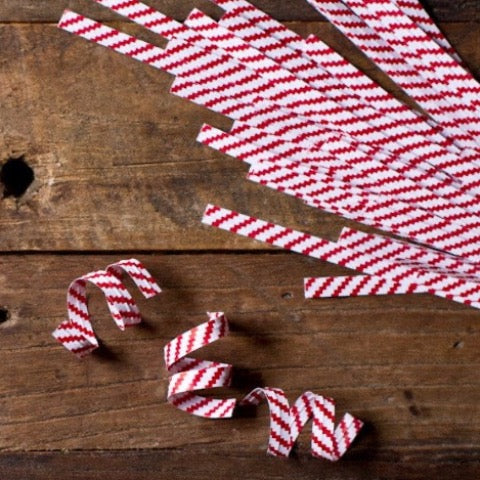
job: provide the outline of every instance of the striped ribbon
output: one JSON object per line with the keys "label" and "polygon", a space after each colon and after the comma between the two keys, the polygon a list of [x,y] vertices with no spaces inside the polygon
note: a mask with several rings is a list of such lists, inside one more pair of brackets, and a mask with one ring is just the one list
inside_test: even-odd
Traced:
{"label": "striped ribbon", "polygon": [[[237,403],[234,398],[220,399],[198,396],[195,391],[229,386],[232,378],[232,365],[224,363],[196,359],[188,357],[190,353],[225,337],[229,331],[228,322],[223,312],[208,313],[209,320],[183,333],[167,344],[164,349],[165,362],[170,375],[167,397],[168,402],[187,413],[204,418],[217,419],[232,418]],[[363,426],[362,422],[347,413],[335,429],[335,403],[333,399],[307,392],[300,396],[291,409],[282,389],[265,387],[253,390],[240,401],[240,405],[258,405],[263,397],[267,399],[270,409],[271,430],[267,453],[275,456],[288,457],[295,442],[306,423],[312,418],[312,456],[337,461],[348,449]]]}
{"label": "striped ribbon", "polygon": [[312,419],[311,451],[313,456],[333,461],[338,461],[352,444],[362,427],[364,423],[347,412],[335,429],[335,403],[333,399],[308,392],[303,393],[291,408],[283,389],[266,387],[255,389],[242,400],[241,405],[257,405],[264,399],[268,402],[270,413],[270,432],[267,452],[273,456],[288,457],[299,435],[307,422]]}
{"label": "striped ribbon", "polygon": [[134,300],[122,282],[122,272],[126,272],[134,282],[146,299],[150,298],[161,292],[160,288],[141,262],[135,259],[120,261],[110,265],[104,270],[95,271],[82,276],[72,281],[67,291],[67,307],[68,319],[62,322],[51,335],[79,358],[81,358],[95,350],[99,345],[91,323],[86,289],[87,283],[91,283],[99,288],[104,293],[107,304],[112,317],[117,326],[123,331],[127,327],[139,324],[142,319],[138,308]]}
{"label": "striped ribbon", "polygon": [[230,386],[233,365],[205,360],[198,360],[187,356],[192,352],[224,337],[229,333],[228,322],[223,312],[207,313],[209,320],[183,333],[167,344],[164,349],[165,364],[170,375],[167,398],[168,402],[180,409],[193,415],[206,418],[231,418],[236,404],[236,399],[217,399],[199,396],[192,392],[199,390]]}

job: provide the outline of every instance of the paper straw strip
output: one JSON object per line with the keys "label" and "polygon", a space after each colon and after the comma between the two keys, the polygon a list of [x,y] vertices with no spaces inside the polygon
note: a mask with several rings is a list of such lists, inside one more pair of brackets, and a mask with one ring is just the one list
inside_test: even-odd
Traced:
{"label": "paper straw strip", "polygon": [[356,275],[358,276],[314,277],[309,277],[304,279],[304,290],[305,298],[326,298],[351,297],[381,295],[390,295],[420,293],[429,292],[425,286],[407,282],[409,283],[394,282],[386,278],[369,275]]}
{"label": "paper straw strip", "polygon": [[459,65],[463,65],[463,61],[454,49],[448,40],[428,14],[419,0],[392,0],[406,15],[434,41],[450,55]]}
{"label": "paper straw strip", "polygon": [[[305,149],[245,125],[241,126],[241,138],[204,124],[196,140],[203,144],[253,165],[259,162],[268,161],[314,178],[318,180],[322,178],[317,174],[330,176],[335,179],[383,196],[405,202],[428,211],[433,209],[436,215],[462,225],[467,225],[476,230],[480,225],[478,217],[425,189],[382,164],[369,159],[363,155],[346,156],[340,152],[337,158],[322,150]],[[471,197],[467,197],[464,205],[470,209],[478,208],[477,202]],[[461,197],[461,192],[451,187],[452,200]],[[245,138],[250,132],[250,138]]]}
{"label": "paper straw strip", "polygon": [[[240,37],[246,42],[276,61],[283,67],[308,83],[314,88],[323,92],[355,115],[385,131],[392,135],[395,129],[408,136],[406,130],[427,135],[430,140],[441,145],[447,145],[446,139],[437,133],[420,115],[416,115],[409,109],[394,99],[394,108],[395,116],[391,115],[392,111],[385,108],[385,103],[379,102],[375,105],[371,103],[371,98],[366,101],[353,90],[344,82],[339,83],[338,79],[327,66],[314,61],[302,54],[302,52],[291,48],[283,42],[258,28],[249,20],[233,12],[227,12],[220,20],[219,24]],[[380,105],[381,109],[375,109]],[[389,99],[395,98],[390,95]],[[387,94],[383,91],[383,96]],[[396,137],[401,140],[401,136]]]}
{"label": "paper straw strip", "polygon": [[[365,97],[364,93],[365,89],[359,89],[358,83],[345,81],[343,75],[345,75],[345,69],[339,74],[339,69],[330,68],[332,61],[322,62],[314,61],[304,54],[305,47],[300,51],[260,29],[250,20],[239,15],[234,10],[224,14],[219,23],[271,58],[277,58],[283,66],[305,80],[315,88],[325,91],[327,95],[340,102],[352,100],[357,97],[357,104],[363,112],[372,114],[374,109],[390,118],[401,121],[403,125],[427,136],[432,141],[445,146],[451,144],[419,115],[412,112],[407,106],[402,104],[392,96],[379,87],[378,88],[381,92],[380,99],[378,93]],[[325,44],[318,40],[331,55],[340,58],[348,65],[347,69],[355,71],[354,77],[364,75]],[[299,41],[304,45],[304,40],[299,37]],[[373,83],[369,78],[365,77]],[[338,80],[342,80],[341,84]]]}
{"label": "paper straw strip", "polygon": [[51,335],[80,358],[90,353],[99,346],[91,322],[91,317],[89,312],[86,291],[87,282],[92,283],[102,290],[105,296],[110,313],[117,326],[123,331],[126,327],[135,325],[141,322],[141,315],[135,302],[121,280],[121,272],[125,271],[132,279],[145,297],[149,298],[161,292],[160,288],[142,264],[142,263],[135,259],[121,261],[108,266],[106,270],[101,270],[84,275],[72,281],[67,292],[67,305],[68,319],[62,322]]}
{"label": "paper straw strip", "polygon": [[[258,37],[264,39],[266,35],[277,39],[290,48],[301,52],[305,52],[305,42],[303,38],[263,12],[257,9],[252,5],[242,1],[242,7],[235,6],[236,2],[220,2],[212,0],[228,11],[219,22],[227,27],[237,35],[241,36],[248,42],[254,44]],[[326,45],[322,44],[324,48],[329,49],[329,53],[332,57],[329,62],[321,64],[325,69],[338,78],[343,80],[351,88],[370,104],[387,115],[392,113],[406,115],[411,118],[420,117],[411,112],[408,107],[400,103],[397,99],[377,85],[361,72]],[[448,133],[436,124],[432,128],[439,133],[448,137]],[[434,134],[431,139],[441,144],[443,142]],[[422,125],[425,121],[419,124],[418,131],[423,131]],[[341,69],[331,68],[337,65]],[[317,38],[317,49],[319,40]],[[371,89],[370,94],[367,89]],[[359,83],[362,78],[362,84]]]}
{"label": "paper straw strip", "polygon": [[437,143],[458,154],[460,151],[449,137],[449,133],[439,125],[418,112],[414,111],[400,101],[330,47],[314,35],[309,35],[305,41],[302,53],[324,67],[336,78],[347,86],[366,102],[382,113],[394,117],[399,116],[418,128],[418,132],[433,142]]}
{"label": "paper straw strip", "polygon": [[[468,293],[473,289],[473,294],[479,289],[478,285],[467,285],[465,281],[454,279],[453,281],[445,276],[416,268],[405,268],[391,252],[392,245],[389,239],[381,237],[377,240],[375,246],[361,250],[362,245],[368,246],[368,239],[362,238],[362,233],[358,231],[359,239],[353,238],[346,244],[336,244],[320,238],[267,222],[216,206],[208,205],[202,219],[202,223],[289,250],[349,268],[361,273],[385,277],[393,281],[404,281],[427,286],[430,293],[453,301],[480,308],[480,304],[476,299],[463,296],[464,291]],[[402,252],[401,246],[397,246],[398,253]],[[403,247],[405,251],[409,247]]]}
{"label": "paper straw strip", "polygon": [[317,173],[311,176],[303,175],[281,167],[268,161],[251,167],[247,179],[300,198],[310,205],[318,207],[336,213],[342,212],[345,217],[361,222],[424,244],[434,248],[438,248],[450,253],[468,258],[474,261],[480,261],[479,239],[477,234],[471,232],[468,228],[457,225],[435,216],[428,212],[412,207],[405,203],[397,200],[389,200],[379,195],[365,192],[325,176],[321,176]]}
{"label": "paper straw strip", "polygon": [[[188,78],[190,82],[207,87],[210,82],[214,82],[214,86],[221,87],[225,94],[225,85],[233,82],[234,88],[229,91],[230,96],[242,95],[242,100],[251,101],[252,97],[245,96],[250,92],[257,91],[255,97],[260,94],[266,99],[270,98],[280,102],[284,107],[288,107],[288,95],[272,82],[262,81],[261,77],[246,69],[241,69],[239,64],[233,62],[233,58],[228,62],[229,57],[225,55],[225,50],[204,39],[201,35],[161,14],[159,18],[148,8],[139,2],[133,2],[134,10],[130,12],[130,2],[126,8],[124,2],[99,1],[106,6],[117,5],[114,10],[127,16],[136,22],[155,32],[174,40],[170,42],[165,53],[171,53],[171,63],[176,65],[176,70],[167,70],[171,73]],[[299,96],[295,94],[295,89],[302,86],[297,84],[289,95],[294,103],[294,111],[301,114],[301,105]],[[325,124],[329,124],[323,117],[319,119]],[[176,38],[185,39],[188,43],[174,39]],[[168,24],[168,29],[163,28],[166,20]],[[277,73],[284,71],[278,67]],[[200,16],[200,12],[196,11],[194,13]],[[311,107],[310,109],[306,113],[312,113]],[[288,76],[288,71],[283,73]],[[313,94],[318,96],[318,92]]]}
{"label": "paper straw strip", "polygon": [[228,322],[223,312],[207,312],[209,320],[183,333],[167,344],[164,349],[165,364],[170,375],[167,401],[182,411],[204,418],[227,418],[231,417],[237,401],[233,398],[223,399],[216,399],[208,397],[197,396],[193,391],[230,386],[233,365],[205,360],[199,360],[187,357],[187,355],[222,338],[229,333]]}
{"label": "paper straw strip", "polygon": [[205,42],[202,36],[197,34],[192,30],[186,27],[181,23],[151,7],[139,1],[133,0],[94,0],[98,3],[142,26],[155,33],[167,39],[172,39],[177,38],[191,43],[200,45],[204,48],[209,48],[208,42]]}
{"label": "paper straw strip", "polygon": [[[372,248],[378,248],[386,258],[396,258],[400,263],[408,265],[411,262],[420,262],[424,265],[437,266],[449,271],[451,275],[459,274],[464,275],[470,275],[480,281],[480,264],[471,262],[467,259],[452,255],[441,251],[428,248],[402,240],[390,238],[374,234],[369,234],[345,227],[340,234],[337,243],[339,245],[344,245],[345,241],[350,242],[349,237],[354,236],[356,241],[355,248],[361,249],[364,244],[366,253]],[[373,247],[369,242],[374,241]]]}
{"label": "paper straw strip", "polygon": [[[196,103],[207,107],[212,110],[226,115],[235,120],[241,120],[255,127],[263,129],[272,134],[281,134],[285,140],[297,142],[301,139],[308,139],[312,145],[319,144],[336,137],[335,131],[327,130],[315,123],[297,116],[264,99],[253,99],[242,93],[230,92],[230,96],[223,94],[224,89],[213,91],[218,79],[213,79],[211,84],[207,87],[202,83],[201,87],[195,82],[178,76],[172,85],[171,92],[183,98],[187,98]],[[414,157],[406,148],[401,147],[401,153],[409,157],[409,162],[423,167],[427,161],[434,164],[436,168],[444,170],[451,175],[460,177],[464,183],[464,189],[473,192],[480,192],[480,166],[472,165],[471,158],[460,158],[456,156],[424,152],[423,156],[419,154]],[[364,144],[355,144],[348,148],[354,152]],[[238,88],[234,82],[228,82],[223,85],[229,85]],[[242,97],[244,101],[238,101],[231,96]],[[381,152],[376,150],[375,156],[382,158]],[[340,145],[340,152],[344,149],[346,145]],[[365,146],[365,150],[369,150],[373,147]],[[333,149],[331,153],[336,153]],[[474,158],[478,158],[478,154]]]}
{"label": "paper straw strip", "polygon": [[[239,15],[248,19],[251,23],[257,27],[262,28],[272,36],[281,40],[291,48],[300,50],[301,51],[305,49],[305,44],[303,39],[297,34],[288,29],[282,24],[243,0],[238,2],[232,1],[218,1],[212,0],[226,10],[227,14],[223,17],[222,22],[228,17],[230,29],[237,34],[241,33],[244,26],[240,25],[237,31],[232,23],[232,19],[238,22]],[[458,129],[454,120],[446,118],[447,123],[446,127],[433,126],[438,132],[447,137],[453,136],[463,147],[478,148],[478,144],[472,141],[471,137]],[[374,104],[376,108],[384,105],[387,108],[398,111],[399,103],[394,97],[387,93],[387,99],[384,93],[380,93],[382,89],[379,87],[374,90],[374,97],[370,96],[370,103]],[[346,62],[345,62],[348,67],[350,76],[355,68]],[[371,89],[371,82],[363,73],[359,72],[364,78]],[[365,96],[365,87],[360,86],[360,92]],[[354,73],[350,78],[354,79],[358,75]],[[429,96],[425,96],[425,99],[432,98],[431,91]],[[323,64],[328,70],[328,64]],[[436,108],[436,104],[432,103],[432,106]],[[336,61],[342,57],[337,56]],[[251,36],[255,39],[255,33]],[[407,107],[399,107],[403,110]],[[376,99],[376,103],[372,102]]]}
{"label": "paper straw strip", "polygon": [[[325,148],[325,141],[340,139],[344,141],[349,141],[344,137],[339,136],[334,132],[323,129],[317,124],[281,109],[265,99],[258,98],[250,103],[238,101],[232,97],[224,95],[221,91],[212,91],[213,85],[208,88],[200,87],[196,83],[177,76],[172,85],[171,92],[183,98],[187,98],[197,104],[202,105],[218,113],[222,113],[235,120],[239,120],[264,130],[268,133],[279,136],[288,141],[297,142],[308,139],[310,146],[321,145]],[[457,175],[465,181],[465,189],[480,192],[480,185],[479,176],[480,168],[474,165],[466,158],[460,160],[457,158],[441,161],[437,158],[429,158],[430,161],[440,162],[436,168],[442,168],[451,175]],[[362,149],[362,144],[353,143],[349,148],[351,153],[358,149]],[[384,160],[386,154],[374,149],[376,156]],[[334,147],[331,147],[331,153],[335,154],[345,148],[344,144],[339,146],[339,150],[335,151]],[[423,168],[425,164],[421,157],[411,162],[417,162]],[[371,151],[371,147],[365,146],[365,150]],[[474,181],[468,181],[471,177]],[[408,166],[404,169],[408,170]]]}
{"label": "paper straw strip", "polygon": [[[237,16],[241,16],[247,19],[252,23],[274,37],[279,39],[292,48],[302,51],[304,48],[304,39],[281,23],[277,21],[245,0],[210,0],[214,3],[218,5],[226,11],[230,18]],[[314,8],[318,10],[322,7],[326,10],[321,12],[334,23],[327,14],[329,7],[333,15],[337,14],[340,18],[343,13],[344,16],[347,12],[343,4],[331,2],[313,0],[310,2]],[[349,21],[353,20],[350,16]],[[334,5],[327,5],[329,3]]]}
{"label": "paper straw strip", "polygon": [[351,445],[363,426],[363,422],[349,414],[345,414],[336,429],[335,426],[335,401],[330,398],[317,395],[311,392],[304,392],[291,408],[283,390],[277,388],[265,387],[253,390],[242,401],[242,405],[257,405],[264,399],[268,402],[270,413],[270,432],[267,453],[279,457],[288,457],[299,435],[308,421],[312,419],[311,451],[313,456],[333,461],[339,460],[345,453]]}
{"label": "paper straw strip", "polygon": [[287,28],[282,24],[264,12],[258,9],[246,0],[211,0],[212,2],[220,7],[227,12],[230,12],[234,15],[240,15],[248,19],[260,28],[270,35],[283,41],[291,45],[295,48],[301,50],[301,47],[303,40],[300,36]]}
{"label": "paper straw strip", "polygon": [[[390,0],[343,0],[354,12],[362,18],[376,32],[400,55],[426,79],[430,81],[439,92],[443,93],[458,110],[465,108],[473,112],[478,111],[475,107],[479,105],[480,86],[466,70],[460,66],[422,30]],[[480,122],[474,131],[478,134]]]}
{"label": "paper straw strip", "polygon": [[[248,61],[259,57],[253,52],[262,52],[266,57],[271,59],[286,70],[316,89],[323,92],[329,97],[336,101],[354,115],[369,122],[387,120],[369,105],[361,102],[356,94],[341,86],[329,72],[302,55],[301,52],[290,48],[279,40],[258,28],[249,20],[237,14],[226,13],[218,24],[213,24],[209,18],[198,12],[187,17],[186,23],[193,28],[201,28],[204,35],[210,37],[221,38],[223,48],[233,50],[231,55],[240,54]],[[405,123],[395,119],[395,125],[416,125],[424,121],[419,117],[412,115]],[[271,68],[274,80],[278,79],[275,70]],[[385,123],[382,125],[386,129],[394,127]],[[237,36],[241,37],[245,43],[239,43]],[[425,124],[427,129],[432,128]]]}
{"label": "paper straw strip", "polygon": [[402,56],[397,55],[394,50],[361,19],[339,1],[328,1],[306,0],[351,40],[381,68],[436,120],[446,128],[451,138],[455,140],[457,144],[463,148],[479,148],[475,137],[476,121],[468,111],[454,107],[444,99],[444,95],[434,89],[431,83],[422,78],[415,69],[406,63]]}
{"label": "paper straw strip", "polygon": [[106,270],[121,280],[122,272],[126,272],[131,278],[147,300],[148,299],[162,292],[155,280],[141,262],[136,259],[130,259],[128,260],[123,260],[108,266]]}
{"label": "paper straw strip", "polygon": [[[350,229],[343,230],[337,246],[356,251],[357,255],[374,252],[377,258],[387,262],[392,261],[398,264],[415,268],[419,276],[411,282],[428,287],[430,294],[434,290],[436,295],[451,299],[462,298],[467,301],[460,302],[469,305],[478,305],[480,301],[480,283],[478,274],[474,276],[466,274],[448,265],[456,262],[449,262],[449,256],[440,255],[438,269],[432,268],[433,260],[424,260],[428,253],[428,249],[420,249],[415,257],[410,257],[410,247],[401,242],[393,242],[389,239],[384,237],[365,233]],[[391,278],[389,271],[391,267],[384,268],[381,261],[374,265],[368,265],[369,270],[367,273],[379,276],[387,276]],[[356,269],[360,271],[364,266]],[[462,264],[462,259],[457,260]],[[478,266],[474,269],[478,272]],[[439,291],[444,292],[439,295]],[[407,258],[402,259],[405,255]]]}
{"label": "paper straw strip", "polygon": [[[179,59],[188,57],[192,51],[188,44],[181,42],[173,43],[166,52],[153,46],[137,40],[131,37],[72,12],[66,12],[60,23],[60,27],[95,42],[159,68],[163,68],[171,73],[195,73],[208,71],[207,66],[218,63],[208,57],[206,58],[194,48],[192,54],[194,65],[187,67]],[[194,95],[195,101],[204,104],[210,100],[204,98],[202,102],[198,99],[199,93],[189,93],[184,91],[187,86],[192,86],[190,82],[183,80],[174,84],[171,90],[179,96],[190,98]],[[225,100],[225,96],[218,98],[211,94],[210,108],[215,109],[215,104]],[[272,111],[271,115],[275,115],[275,110],[273,105],[267,104]],[[230,112],[232,108],[232,101],[226,108]],[[203,82],[206,78],[202,77],[196,79]],[[313,123],[310,130],[316,130]],[[213,77],[219,77],[216,72]],[[181,53],[184,57],[177,57]]]}
{"label": "paper straw strip", "polygon": [[[363,142],[377,145],[396,154],[409,155],[413,158],[423,157],[429,161],[448,162],[455,162],[456,158],[440,146],[427,141],[424,137],[409,129],[399,120],[391,120],[371,108],[367,108],[368,124],[362,120],[358,99],[343,93],[338,104],[332,101],[323,93],[325,82],[320,82],[317,90],[298,78],[303,78],[302,71],[306,76],[319,73],[309,71],[310,63],[304,59],[303,64],[295,66],[296,76],[286,69],[292,65],[283,61],[284,55],[275,53],[275,50],[268,50],[274,61],[261,53],[198,10],[194,10],[186,19],[185,24],[207,38],[219,49],[226,52],[248,68],[258,73],[268,81],[273,81],[282,88],[282,106],[321,124],[332,125]],[[278,95],[269,99],[279,101]],[[350,115],[347,121],[345,114]],[[382,133],[379,138],[377,132]]]}
{"label": "paper straw strip", "polygon": [[[100,2],[140,24],[168,38],[176,37],[188,40],[193,45],[204,47],[208,45],[207,51],[214,52],[218,51],[222,56],[225,51],[232,54],[243,64],[256,71],[261,71],[263,76],[268,79],[274,79],[276,83],[285,81],[289,89],[298,89],[302,91],[302,96],[296,95],[292,98],[297,108],[296,112],[302,114],[306,112],[298,111],[299,102],[308,101],[308,114],[311,114],[312,98],[302,98],[306,95],[305,85],[298,81],[295,87],[295,77],[265,57],[261,57],[257,51],[241,41],[199,11],[195,9],[186,20],[187,27],[159,13],[139,2],[121,2],[108,0]],[[376,116],[378,131],[389,131],[391,138],[395,138],[395,144],[402,136],[399,131],[395,132],[392,128],[402,130],[404,135],[406,135],[413,154],[424,154],[429,152],[422,137],[410,131],[404,131],[402,125],[397,122],[386,125],[383,116]],[[315,101],[328,102],[325,96],[314,95]],[[333,103],[326,105],[330,113],[336,109]],[[211,42],[206,42],[201,36],[206,36]],[[323,122],[323,115],[316,119]],[[374,138],[368,138],[364,141],[374,141]],[[420,147],[420,151],[414,149],[416,145]],[[205,78],[200,82],[205,86]],[[198,33],[192,31],[197,28]],[[358,109],[358,101],[355,109]],[[442,154],[437,151],[438,156]],[[198,50],[195,55],[199,55]],[[179,63],[184,63],[179,59]]]}
{"label": "paper straw strip", "polygon": [[443,197],[453,204],[474,214],[480,213],[477,200],[472,196],[464,192],[458,185],[452,184],[452,178],[440,173],[430,166],[426,165],[422,162],[418,165],[413,165],[401,162],[389,156],[382,156],[379,163],[372,155],[370,149],[364,149],[358,145],[352,144],[346,145],[344,139],[338,139],[338,146],[334,140],[320,144],[314,145],[310,141],[297,137],[290,141],[285,141],[281,135],[269,135],[264,130],[260,130],[240,121],[235,121],[229,133],[253,144],[258,144],[262,145],[269,142],[276,147],[282,144],[286,144],[290,150],[283,151],[287,156],[301,149],[308,150],[310,156],[314,158],[320,154],[328,154],[335,159],[334,162],[347,164],[359,168],[370,165],[373,159],[380,168],[387,168],[424,188],[429,190],[437,196]]}

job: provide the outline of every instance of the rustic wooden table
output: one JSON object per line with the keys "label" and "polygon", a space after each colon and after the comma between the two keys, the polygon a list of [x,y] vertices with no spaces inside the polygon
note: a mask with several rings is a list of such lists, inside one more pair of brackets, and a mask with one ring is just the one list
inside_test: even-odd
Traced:
{"label": "rustic wooden table", "polygon": [[[306,301],[302,297],[302,278],[307,275],[342,274],[341,269],[202,226],[199,217],[209,201],[333,239],[347,222],[305,207],[301,203],[245,181],[246,166],[194,143],[202,122],[228,126],[224,118],[169,95],[170,76],[58,31],[54,26],[66,6],[101,20],[120,21],[90,0],[0,0],[0,163],[22,157],[36,178],[24,194],[22,186],[28,167],[3,174],[5,197],[0,200],[0,477],[4,479],[116,479],[189,478],[197,480],[217,478],[280,479],[475,479],[480,475],[480,312],[427,296]],[[211,422],[189,416],[164,403],[167,383],[161,352],[168,339],[204,320],[206,310],[225,310],[232,324],[232,335],[205,350],[209,358],[232,362],[237,368],[234,390],[238,398],[256,385],[282,386],[292,400],[307,389],[336,398],[340,414],[348,410],[368,423],[352,450],[337,465],[310,458],[308,432],[302,434],[294,455],[288,461],[267,457],[268,409],[262,405],[256,417]],[[130,255],[142,259],[165,291],[150,302],[138,298],[146,322],[122,334],[109,318],[100,292],[91,291],[91,307],[103,348],[81,362],[54,341],[50,333],[65,316],[65,289],[72,278]],[[434,16],[478,76],[480,72],[480,1],[425,0]],[[365,66],[367,62],[302,0],[257,0],[253,2],[303,34],[314,32],[341,49],[355,62]],[[216,16],[219,12],[205,0],[153,0],[149,3],[182,20],[194,5]],[[135,27],[122,23],[121,27],[138,33]]]}

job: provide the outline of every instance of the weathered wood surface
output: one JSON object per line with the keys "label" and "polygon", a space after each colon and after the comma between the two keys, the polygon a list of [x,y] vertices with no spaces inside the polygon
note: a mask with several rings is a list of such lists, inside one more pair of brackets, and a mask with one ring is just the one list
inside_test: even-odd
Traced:
{"label": "weathered wood surface", "polygon": [[[0,477],[16,480],[62,478],[141,480],[155,478],[189,478],[318,479],[478,479],[480,474],[480,382],[479,378],[480,312],[429,296],[387,297],[307,301],[302,298],[302,278],[309,275],[345,274],[342,269],[295,255],[273,251],[242,252],[267,247],[198,224],[206,202],[213,202],[333,239],[346,222],[302,206],[299,202],[245,181],[246,166],[194,143],[202,122],[227,127],[227,120],[168,94],[171,77],[56,30],[53,24],[66,6],[99,19],[119,21],[90,0],[0,0],[0,162],[22,155],[35,172],[36,181],[22,198],[0,198],[0,321],[8,311],[8,319],[0,325]],[[197,353],[201,357],[231,362],[238,368],[232,393],[238,398],[256,385],[282,386],[292,400],[305,389],[335,396],[340,414],[347,410],[368,422],[366,429],[347,456],[335,465],[310,458],[308,430],[302,435],[293,458],[287,461],[267,457],[268,413],[264,404],[255,415],[215,423],[190,417],[164,403],[167,382],[161,349],[172,337],[204,320],[206,310],[225,310],[232,324],[231,336]],[[81,363],[53,340],[50,333],[65,316],[65,291],[70,279],[129,255],[143,260],[165,290],[159,297],[145,302],[132,288],[145,317],[145,324],[122,333],[115,327],[99,291],[90,289],[94,327],[105,346]],[[427,0],[427,4],[477,76],[480,72],[480,1]],[[365,60],[303,1],[256,0],[256,4],[286,21],[301,34],[314,32],[342,50],[353,62],[369,68]],[[182,19],[194,5],[218,15],[208,1],[148,1],[174,17]],[[123,22],[120,27],[139,31]]]}

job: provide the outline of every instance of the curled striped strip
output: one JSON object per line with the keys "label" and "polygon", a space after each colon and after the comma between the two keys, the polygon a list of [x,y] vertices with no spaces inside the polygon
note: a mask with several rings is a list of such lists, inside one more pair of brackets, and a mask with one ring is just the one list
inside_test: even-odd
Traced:
{"label": "curled striped strip", "polygon": [[196,416],[207,418],[231,418],[237,401],[233,398],[223,399],[216,399],[208,397],[202,397],[192,392],[200,390],[230,386],[233,365],[206,360],[198,360],[186,356],[192,352],[224,337],[229,333],[228,321],[223,312],[207,312],[209,320],[183,333],[167,344],[164,349],[165,364],[170,375],[167,397],[167,401],[181,410]]}
{"label": "curled striped strip", "polygon": [[133,259],[119,261],[110,265],[105,269],[89,273],[73,280],[70,285],[67,292],[67,306],[68,318],[59,325],[52,334],[62,345],[80,358],[94,351],[99,345],[91,323],[91,317],[89,312],[86,288],[88,282],[94,284],[104,293],[110,313],[115,323],[122,331],[127,327],[135,325],[141,322],[140,312],[134,300],[122,282],[122,271],[128,274],[145,297],[150,298],[160,293],[161,289],[140,261]]}
{"label": "curled striped strip", "polygon": [[312,419],[311,451],[313,456],[327,459],[331,461],[337,461],[342,457],[351,445],[363,426],[363,422],[346,412],[336,429],[335,427],[335,403],[333,399],[312,393],[308,391],[302,394],[291,408],[283,389],[266,387],[255,389],[242,400],[241,405],[257,405],[264,399],[268,402],[270,413],[270,432],[267,452],[272,455],[280,457],[288,457],[300,433],[308,421]]}

